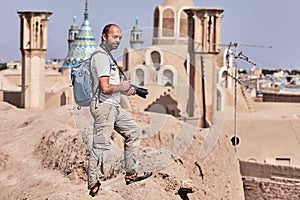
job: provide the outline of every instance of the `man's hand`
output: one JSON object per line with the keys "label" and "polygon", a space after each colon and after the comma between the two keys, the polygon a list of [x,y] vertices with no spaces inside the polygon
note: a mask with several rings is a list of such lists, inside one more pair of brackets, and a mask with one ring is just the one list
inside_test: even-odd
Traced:
{"label": "man's hand", "polygon": [[135,88],[130,85],[130,81],[121,81],[119,86],[121,89],[121,93],[128,96],[133,95],[137,94],[136,93]]}
{"label": "man's hand", "polygon": [[109,78],[108,76],[104,76],[99,78],[99,81],[102,93],[106,94],[110,94],[118,92],[124,93],[126,94],[129,90],[131,86],[130,85],[130,81],[121,81],[119,85],[113,85],[109,84]]}
{"label": "man's hand", "polygon": [[123,93],[128,96],[133,95],[137,94],[136,93],[135,89],[133,87],[129,87],[131,88],[126,92]]}
{"label": "man's hand", "polygon": [[120,87],[120,91],[123,92],[128,92],[130,88],[130,82],[128,81],[121,81],[119,87]]}

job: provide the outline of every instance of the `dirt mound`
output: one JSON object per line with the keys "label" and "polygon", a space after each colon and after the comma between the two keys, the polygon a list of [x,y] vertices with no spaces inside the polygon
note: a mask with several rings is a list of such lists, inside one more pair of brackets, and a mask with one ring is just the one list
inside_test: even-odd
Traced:
{"label": "dirt mound", "polygon": [[7,164],[9,157],[8,155],[1,152],[0,153],[0,171],[6,168],[7,166]]}
{"label": "dirt mound", "polygon": [[[202,160],[198,156],[207,132],[196,128],[168,115],[139,112],[132,112],[134,117],[143,129],[143,138],[141,146],[141,169],[154,171],[154,175],[149,179],[127,186],[125,184],[123,173],[123,138],[117,134],[113,134],[113,146],[110,158],[106,168],[107,179],[102,184],[101,199],[221,199],[243,199],[243,190],[238,161],[235,156],[227,135],[222,135],[211,153]],[[0,128],[1,139],[0,144],[0,199],[89,199],[86,180],[87,176],[86,172],[91,138],[91,125],[85,121],[83,126],[78,129],[74,115],[74,111],[71,107],[65,106],[58,108],[41,111],[27,111],[7,106],[0,103],[0,108],[6,113],[0,117],[5,124],[1,123]],[[81,118],[79,119],[87,119],[88,115]],[[83,116],[81,110],[78,116]]]}
{"label": "dirt mound", "polygon": [[58,170],[66,176],[72,180],[76,180],[77,182],[81,180],[86,181],[87,158],[89,154],[87,150],[80,141],[80,139],[77,134],[73,134],[66,130],[53,130],[45,135],[42,139],[40,143],[35,152],[41,159],[41,163],[43,167],[55,170]]}

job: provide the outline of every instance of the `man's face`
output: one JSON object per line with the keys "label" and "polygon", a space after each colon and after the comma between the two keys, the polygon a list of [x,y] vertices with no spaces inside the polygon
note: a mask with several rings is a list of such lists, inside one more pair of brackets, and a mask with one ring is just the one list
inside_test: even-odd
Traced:
{"label": "man's face", "polygon": [[105,39],[106,46],[111,50],[117,49],[121,41],[122,37],[122,32],[119,27],[115,26],[111,26],[110,29],[109,33],[105,36],[104,40]]}

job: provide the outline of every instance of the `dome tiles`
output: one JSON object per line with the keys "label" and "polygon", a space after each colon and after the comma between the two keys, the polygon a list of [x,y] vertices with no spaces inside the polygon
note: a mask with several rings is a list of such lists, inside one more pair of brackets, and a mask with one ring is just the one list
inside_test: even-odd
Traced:
{"label": "dome tiles", "polygon": [[72,45],[67,57],[63,65],[64,68],[70,68],[84,60],[88,59],[90,55],[94,52],[97,46],[95,38],[91,27],[88,19],[87,4],[86,2],[86,7],[84,15],[84,20],[82,24],[78,34],[73,44]]}

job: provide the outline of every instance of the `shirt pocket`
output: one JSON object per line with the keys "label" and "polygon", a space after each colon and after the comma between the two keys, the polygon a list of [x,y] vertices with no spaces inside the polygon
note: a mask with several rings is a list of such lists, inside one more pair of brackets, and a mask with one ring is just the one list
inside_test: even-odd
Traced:
{"label": "shirt pocket", "polygon": [[110,67],[110,76],[109,83],[115,85],[119,85],[120,83],[120,78],[118,68],[119,67],[114,64],[111,64]]}

